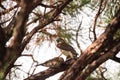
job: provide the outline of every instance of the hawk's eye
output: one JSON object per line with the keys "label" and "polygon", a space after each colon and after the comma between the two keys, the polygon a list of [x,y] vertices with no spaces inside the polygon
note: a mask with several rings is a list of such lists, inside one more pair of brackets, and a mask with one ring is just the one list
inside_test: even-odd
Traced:
{"label": "hawk's eye", "polygon": [[55,41],[57,41],[57,43],[60,43],[65,41],[61,38],[59,38]]}
{"label": "hawk's eye", "polygon": [[60,42],[58,38],[56,41],[59,42]]}

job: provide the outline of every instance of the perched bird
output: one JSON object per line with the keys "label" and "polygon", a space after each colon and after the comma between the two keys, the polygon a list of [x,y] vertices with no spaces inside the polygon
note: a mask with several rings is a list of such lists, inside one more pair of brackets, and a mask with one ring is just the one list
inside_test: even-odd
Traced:
{"label": "perched bird", "polygon": [[67,58],[68,59],[75,58],[76,59],[78,54],[77,53],[72,46],[65,42],[62,38],[59,38],[55,41],[57,41],[57,45],[56,46],[62,51],[62,55],[63,53]]}
{"label": "perched bird", "polygon": [[56,57],[54,58],[49,60],[43,63],[36,65],[37,66],[41,65],[47,67],[53,68],[57,68],[61,66],[63,64],[64,60],[62,57]]}

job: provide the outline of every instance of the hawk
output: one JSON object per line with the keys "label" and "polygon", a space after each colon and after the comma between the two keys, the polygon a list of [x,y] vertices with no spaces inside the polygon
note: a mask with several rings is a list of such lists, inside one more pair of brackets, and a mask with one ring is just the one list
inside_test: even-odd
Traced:
{"label": "hawk", "polygon": [[57,41],[57,45],[56,46],[61,50],[62,54],[63,54],[68,58],[66,59],[77,58],[78,53],[77,55],[77,53],[72,46],[65,42],[62,38],[59,38],[55,41]]}

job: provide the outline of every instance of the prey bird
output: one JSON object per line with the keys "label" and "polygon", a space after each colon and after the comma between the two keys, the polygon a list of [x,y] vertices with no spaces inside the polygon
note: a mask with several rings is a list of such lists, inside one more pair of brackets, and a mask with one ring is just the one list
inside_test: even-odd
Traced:
{"label": "prey bird", "polygon": [[37,66],[41,65],[47,67],[53,68],[57,68],[61,66],[64,62],[64,59],[61,57],[56,57],[54,58],[49,60],[43,63],[36,65]]}

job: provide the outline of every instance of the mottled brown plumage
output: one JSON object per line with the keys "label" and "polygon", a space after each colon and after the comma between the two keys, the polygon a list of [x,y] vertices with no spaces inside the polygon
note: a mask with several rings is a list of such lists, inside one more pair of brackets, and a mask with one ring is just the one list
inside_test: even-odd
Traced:
{"label": "mottled brown plumage", "polygon": [[59,38],[55,41],[57,41],[57,46],[60,50],[61,48],[62,54],[63,54],[68,58],[66,59],[70,58],[68,59],[72,58],[76,58],[78,54],[77,53],[72,46],[65,42],[62,38]]}
{"label": "mottled brown plumage", "polygon": [[65,60],[61,57],[56,57],[54,58],[49,60],[43,63],[36,65],[37,66],[41,65],[46,67],[55,68],[60,67],[64,61]]}

